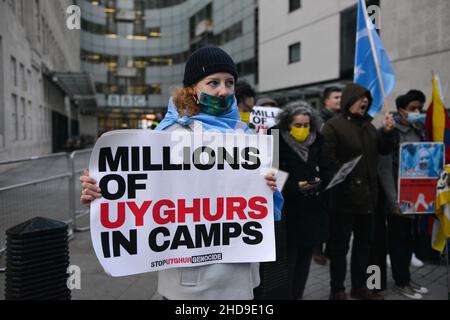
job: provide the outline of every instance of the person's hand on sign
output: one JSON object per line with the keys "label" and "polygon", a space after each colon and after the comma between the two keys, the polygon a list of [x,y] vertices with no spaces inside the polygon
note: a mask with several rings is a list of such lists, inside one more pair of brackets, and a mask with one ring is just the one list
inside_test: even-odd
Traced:
{"label": "person's hand on sign", "polygon": [[82,190],[80,200],[80,202],[84,205],[89,207],[92,201],[103,196],[101,194],[101,190],[97,185],[97,181],[89,176],[89,171],[84,169],[83,174],[80,178],[80,181],[82,186]]}
{"label": "person's hand on sign", "polygon": [[394,215],[401,216],[402,216],[402,214],[401,209],[399,205],[396,205],[394,209]]}
{"label": "person's hand on sign", "polygon": [[277,186],[276,181],[277,180],[274,173],[272,172],[268,172],[270,173],[266,174],[265,178],[267,185],[271,188],[272,192],[275,192],[277,190]]}
{"label": "person's hand on sign", "polygon": [[384,118],[383,125],[384,132],[387,133],[393,130],[395,122],[392,114],[390,113],[386,113]]}

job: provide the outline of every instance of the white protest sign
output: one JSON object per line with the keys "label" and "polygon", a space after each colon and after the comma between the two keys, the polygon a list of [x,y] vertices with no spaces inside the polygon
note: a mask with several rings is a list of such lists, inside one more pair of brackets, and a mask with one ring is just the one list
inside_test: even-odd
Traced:
{"label": "white protest sign", "polygon": [[342,183],[353,170],[360,160],[361,160],[362,156],[361,154],[360,156],[344,164],[340,169],[335,175],[325,190],[326,190],[330,189],[338,184]]}
{"label": "white protest sign", "polygon": [[281,170],[277,170],[275,176],[277,180],[277,184],[278,190],[282,191],[284,188],[285,183],[286,183],[289,176],[289,173]]}
{"label": "white protest sign", "polygon": [[235,134],[174,132],[170,133],[141,130],[126,130],[106,134],[99,139],[93,150],[90,161],[90,175],[97,180],[103,197],[91,203],[91,237],[96,254],[105,271],[112,276],[123,276],[179,267],[197,266],[214,263],[234,263],[275,261],[273,194],[266,184],[263,173],[271,167],[273,136]]}
{"label": "white protest sign", "polygon": [[255,127],[257,132],[263,131],[265,133],[269,129],[276,125],[276,118],[281,111],[281,108],[271,107],[267,107],[255,106],[252,110],[250,118],[250,124],[253,124]]}

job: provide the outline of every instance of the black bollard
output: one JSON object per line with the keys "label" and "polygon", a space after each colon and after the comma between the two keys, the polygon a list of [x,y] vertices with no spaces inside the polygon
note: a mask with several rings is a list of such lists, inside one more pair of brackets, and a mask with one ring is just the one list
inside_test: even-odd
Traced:
{"label": "black bollard", "polygon": [[68,275],[67,270],[69,266],[68,225],[65,223],[41,217],[37,217],[11,228],[6,231],[6,273],[5,296],[6,300],[71,300],[71,292],[67,286]]}

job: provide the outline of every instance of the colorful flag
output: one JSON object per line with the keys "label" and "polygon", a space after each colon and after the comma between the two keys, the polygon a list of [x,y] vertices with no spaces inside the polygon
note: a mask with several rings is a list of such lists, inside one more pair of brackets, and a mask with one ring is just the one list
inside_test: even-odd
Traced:
{"label": "colorful flag", "polygon": [[447,166],[445,170],[442,174],[440,179],[438,183],[437,191],[436,204],[436,214],[437,218],[434,223],[433,227],[432,238],[432,245],[433,249],[438,251],[442,253],[446,245],[447,238],[450,238],[450,185],[449,187],[450,179],[450,166]]}
{"label": "colorful flag", "polygon": [[382,110],[386,98],[392,91],[396,83],[396,79],[389,58],[372,21],[368,16],[366,6],[364,0],[358,0],[358,16],[356,42],[356,49],[354,73],[354,82],[370,90],[373,100],[371,107],[368,115],[373,116]]}
{"label": "colorful flag", "polygon": [[442,95],[440,89],[440,80],[438,76],[433,73],[433,77],[432,100],[427,112],[426,123],[426,128],[428,136],[428,139],[434,142],[443,142],[446,147],[446,163],[450,165],[450,121],[446,110],[443,101]]}

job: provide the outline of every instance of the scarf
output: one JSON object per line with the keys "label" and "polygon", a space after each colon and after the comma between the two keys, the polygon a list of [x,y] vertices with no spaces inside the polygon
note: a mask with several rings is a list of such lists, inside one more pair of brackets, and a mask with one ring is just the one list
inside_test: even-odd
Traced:
{"label": "scarf", "polygon": [[224,133],[233,133],[237,130],[243,131],[246,133],[253,133],[247,125],[241,121],[236,99],[234,99],[233,107],[226,113],[220,116],[216,116],[204,113],[200,113],[191,117],[185,116],[180,117],[176,107],[173,102],[172,98],[170,98],[168,106],[168,112],[163,120],[155,130],[162,131],[176,123],[183,126],[188,126],[195,120],[202,124],[203,130]]}
{"label": "scarf", "polygon": [[[191,117],[186,116],[180,117],[176,107],[171,97],[168,104],[168,111],[165,117],[155,130],[158,131],[163,131],[176,123],[186,127],[193,123],[194,119],[197,123],[201,123],[203,130],[207,131],[225,133],[235,133],[238,131],[243,131],[248,134],[253,134],[253,131],[244,123],[240,119],[240,115],[238,111],[237,102],[234,98],[234,104],[230,111],[220,116],[215,116],[204,113],[201,113]],[[280,191],[276,190],[273,195],[274,205],[274,221],[281,221],[281,211],[284,203],[284,199]]]}

